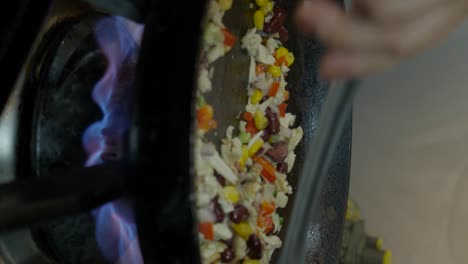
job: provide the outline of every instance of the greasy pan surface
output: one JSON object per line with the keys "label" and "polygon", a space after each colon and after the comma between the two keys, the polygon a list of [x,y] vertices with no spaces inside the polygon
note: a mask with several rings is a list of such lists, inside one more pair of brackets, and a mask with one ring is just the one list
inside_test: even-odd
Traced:
{"label": "greasy pan surface", "polygon": [[[156,1],[148,21],[142,44],[134,128],[131,133],[131,158],[135,166],[131,172],[135,174],[132,181],[134,185],[136,216],[145,263],[198,263],[197,235],[193,210],[193,178],[190,135],[193,131],[193,88],[196,59],[200,40],[199,27],[203,11],[200,7],[204,1],[187,1],[182,8],[178,8],[167,1]],[[333,263],[337,261],[343,227],[348,190],[351,147],[351,124],[343,132],[342,139],[330,165],[329,173],[320,197],[320,202],[308,232],[308,263]],[[286,45],[296,56],[296,62],[288,77],[291,94],[288,111],[297,114],[297,123],[304,128],[304,139],[298,148],[296,164],[289,181],[296,190],[297,178],[301,173],[303,162],[303,145],[311,140],[318,125],[318,115],[326,95],[328,84],[317,80],[318,59],[323,50],[314,40],[307,40],[295,32],[293,26],[289,24],[290,38]],[[247,101],[246,90],[249,62],[246,53],[241,49],[239,40],[234,48],[223,58],[216,62],[212,92],[207,95],[207,101],[213,105],[218,126],[217,132],[209,136],[218,144],[228,125],[237,125],[237,116],[242,112]],[[240,38],[252,24],[248,0],[238,0],[225,17],[225,23],[232,32]],[[293,194],[287,208],[281,213],[285,218],[285,226],[280,234],[283,239],[288,226],[295,223],[289,216],[294,200]],[[170,175],[161,172],[171,171]]]}

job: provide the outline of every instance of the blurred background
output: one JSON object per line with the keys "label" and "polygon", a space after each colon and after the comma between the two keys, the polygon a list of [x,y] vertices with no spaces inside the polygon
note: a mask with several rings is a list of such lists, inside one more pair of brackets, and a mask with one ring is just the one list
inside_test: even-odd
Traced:
{"label": "blurred background", "polygon": [[350,197],[356,200],[360,206],[367,225],[368,233],[382,237],[385,247],[393,251],[393,263],[417,264],[468,263],[468,50],[468,23],[451,34],[449,38],[433,49],[384,73],[365,79],[362,89],[355,102],[354,115],[352,168]]}

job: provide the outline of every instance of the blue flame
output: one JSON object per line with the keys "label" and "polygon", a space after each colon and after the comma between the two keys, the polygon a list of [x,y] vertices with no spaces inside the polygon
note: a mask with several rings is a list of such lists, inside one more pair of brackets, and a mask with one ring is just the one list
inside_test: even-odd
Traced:
{"label": "blue flame", "polygon": [[[133,76],[139,49],[138,45],[143,31],[143,26],[129,21],[121,17],[108,17],[101,20],[96,24],[95,33],[97,41],[108,62],[107,69],[103,76],[95,85],[92,96],[94,100],[100,108],[103,114],[103,119],[90,125],[83,135],[83,145],[89,157],[84,166],[90,166],[102,163],[108,160],[117,160],[121,158],[124,135],[129,130],[130,120],[131,88],[134,81]],[[135,222],[133,218],[133,212],[129,203],[124,200],[118,200],[103,206],[93,212],[96,220],[96,239],[103,254],[110,262],[124,264],[128,263],[135,264],[143,263],[138,241]]]}

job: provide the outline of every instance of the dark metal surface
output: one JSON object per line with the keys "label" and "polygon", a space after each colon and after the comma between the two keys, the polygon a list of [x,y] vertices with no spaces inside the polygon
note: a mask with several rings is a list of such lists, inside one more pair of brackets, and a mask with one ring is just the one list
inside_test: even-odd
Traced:
{"label": "dark metal surface", "polygon": [[28,54],[39,31],[49,7],[49,1],[20,0],[22,1],[13,1],[9,3],[0,19],[0,66],[2,81],[2,89],[0,89],[0,113],[1,113],[18,77]]}
{"label": "dark metal surface", "polygon": [[136,105],[130,138],[132,164],[130,192],[134,194],[134,205],[140,245],[145,263],[199,263],[198,231],[194,212],[192,142],[194,114],[193,98],[196,69],[201,32],[200,23],[205,11],[205,1],[186,1],[179,5],[169,1],[154,1],[147,21],[140,51],[140,59],[137,66]]}

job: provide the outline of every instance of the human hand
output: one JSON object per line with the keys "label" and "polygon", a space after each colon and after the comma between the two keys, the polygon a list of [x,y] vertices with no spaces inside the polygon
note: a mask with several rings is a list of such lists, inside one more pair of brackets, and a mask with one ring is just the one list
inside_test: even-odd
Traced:
{"label": "human hand", "polygon": [[296,19],[298,26],[306,35],[315,36],[323,42],[328,49],[322,60],[320,74],[323,79],[342,79],[362,76],[366,74],[387,68],[396,63],[434,45],[465,19],[468,12],[468,1],[462,0],[355,0],[348,15],[340,7],[328,0],[305,0],[302,6],[297,10]]}

